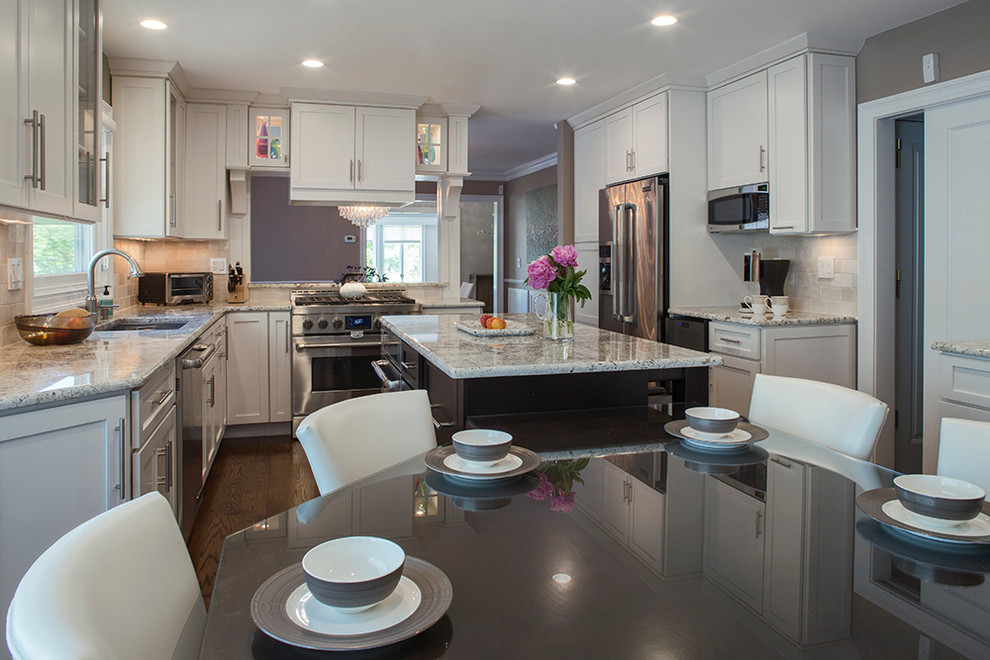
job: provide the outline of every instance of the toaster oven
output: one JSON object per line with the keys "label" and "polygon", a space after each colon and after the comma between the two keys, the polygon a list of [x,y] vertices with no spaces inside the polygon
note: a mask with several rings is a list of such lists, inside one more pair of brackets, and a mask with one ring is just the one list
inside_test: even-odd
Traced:
{"label": "toaster oven", "polygon": [[213,297],[213,274],[209,272],[177,273],[171,272],[146,272],[144,276],[139,279],[138,288],[138,302],[150,304],[171,305],[190,303],[209,303]]}

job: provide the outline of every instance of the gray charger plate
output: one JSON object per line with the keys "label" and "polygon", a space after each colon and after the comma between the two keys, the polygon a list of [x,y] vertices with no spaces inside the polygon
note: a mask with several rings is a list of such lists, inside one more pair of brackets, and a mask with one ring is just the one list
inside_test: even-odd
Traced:
{"label": "gray charger plate", "polygon": [[769,453],[764,449],[748,444],[736,451],[708,451],[688,445],[678,441],[664,443],[664,449],[670,454],[684,461],[686,466],[693,471],[705,474],[730,474],[737,471],[740,467],[766,462],[769,458]]}
{"label": "gray charger plate", "polygon": [[296,564],[280,571],[267,580],[255,593],[251,602],[251,614],[256,626],[270,637],[290,645],[315,650],[356,650],[381,647],[407,639],[426,630],[440,619],[446,612],[452,600],[452,586],[446,575],[435,566],[421,559],[407,556],[402,576],[409,578],[421,589],[422,601],[415,611],[406,619],[386,629],[357,635],[331,635],[316,633],[300,627],[290,619],[285,609],[288,596],[306,580],[301,564]]}
{"label": "gray charger plate", "polygon": [[[856,504],[861,511],[875,520],[893,529],[894,532],[901,534],[905,533],[926,539],[978,546],[990,547],[990,535],[982,536],[967,536],[918,528],[901,522],[883,512],[882,507],[886,502],[897,499],[894,488],[879,488],[860,493],[856,499]],[[990,502],[985,502],[982,513],[990,515]]]}
{"label": "gray charger plate", "polygon": [[510,448],[510,453],[520,458],[522,462],[520,466],[513,470],[495,474],[482,474],[457,470],[444,465],[444,460],[455,452],[453,445],[444,445],[434,449],[427,454],[424,460],[427,467],[434,471],[461,481],[466,480],[477,482],[486,482],[514,478],[527,473],[539,467],[542,462],[538,455],[530,450],[514,445]]}
{"label": "gray charger plate", "polygon": [[746,422],[738,422],[737,429],[748,432],[751,437],[743,442],[724,445],[720,447],[710,447],[697,444],[699,442],[682,434],[682,428],[689,426],[688,420],[673,420],[665,424],[664,429],[670,435],[681,438],[682,442],[686,441],[693,450],[722,453],[742,450],[754,443],[765,439],[770,436],[766,429]]}

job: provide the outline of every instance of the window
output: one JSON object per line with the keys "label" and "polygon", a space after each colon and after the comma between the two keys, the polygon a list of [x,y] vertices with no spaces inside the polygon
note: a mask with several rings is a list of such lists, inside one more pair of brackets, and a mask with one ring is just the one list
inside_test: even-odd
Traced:
{"label": "window", "polygon": [[419,282],[432,282],[438,280],[438,226],[435,206],[433,212],[407,211],[396,211],[369,228],[366,235],[366,265],[385,277],[386,281],[410,283]]}
{"label": "window", "polygon": [[85,300],[87,280],[86,268],[93,253],[94,229],[92,225],[45,218],[34,218],[32,230],[32,311],[38,313],[57,310],[73,304],[80,305]]}

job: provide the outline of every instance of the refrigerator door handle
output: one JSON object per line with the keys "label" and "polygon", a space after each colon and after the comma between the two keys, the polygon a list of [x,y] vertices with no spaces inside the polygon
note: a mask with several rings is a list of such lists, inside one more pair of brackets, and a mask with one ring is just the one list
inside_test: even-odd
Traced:
{"label": "refrigerator door handle", "polygon": [[637,207],[633,204],[625,204],[625,215],[626,220],[625,227],[626,233],[623,237],[623,249],[625,253],[623,257],[625,271],[624,275],[625,289],[620,320],[627,323],[635,322],[636,267],[636,237]]}
{"label": "refrigerator door handle", "polygon": [[613,248],[613,275],[612,279],[613,293],[613,319],[623,322],[632,322],[633,314],[630,310],[630,301],[634,288],[631,265],[634,261],[634,242],[632,238],[636,209],[634,204],[624,204],[614,207]]}
{"label": "refrigerator door handle", "polygon": [[[612,315],[614,319],[619,319],[620,307],[621,283],[624,280],[623,271],[624,266],[622,238],[620,232],[622,225],[623,203],[613,206],[612,225],[612,272],[610,280],[610,293],[612,297]],[[617,287],[617,282],[620,282],[620,286]]]}

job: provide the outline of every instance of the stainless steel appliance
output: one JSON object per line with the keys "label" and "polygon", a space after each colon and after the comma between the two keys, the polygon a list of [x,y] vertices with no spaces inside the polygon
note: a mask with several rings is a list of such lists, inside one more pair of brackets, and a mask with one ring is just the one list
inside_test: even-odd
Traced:
{"label": "stainless steel appliance", "polygon": [[206,303],[213,299],[213,274],[209,272],[175,273],[168,272],[146,273],[139,279],[138,298],[139,302],[152,304],[171,305],[187,303]]}
{"label": "stainless steel appliance", "polygon": [[291,293],[291,331],[293,347],[291,360],[293,415],[293,432],[305,416],[327,405],[350,398],[381,392],[381,382],[372,363],[381,358],[381,316],[419,313],[422,306],[404,295],[404,291],[375,289],[358,298],[344,298],[337,290],[298,290]]}
{"label": "stainless steel appliance", "polygon": [[727,233],[760,231],[765,232],[769,230],[769,195],[767,183],[755,184],[712,191],[708,193],[708,230],[712,233]]}
{"label": "stainless steel appliance", "polygon": [[600,192],[599,233],[600,237],[599,310],[599,324],[601,328],[658,341],[663,337],[662,321],[669,292],[667,235],[667,176],[648,178],[608,187]]}

